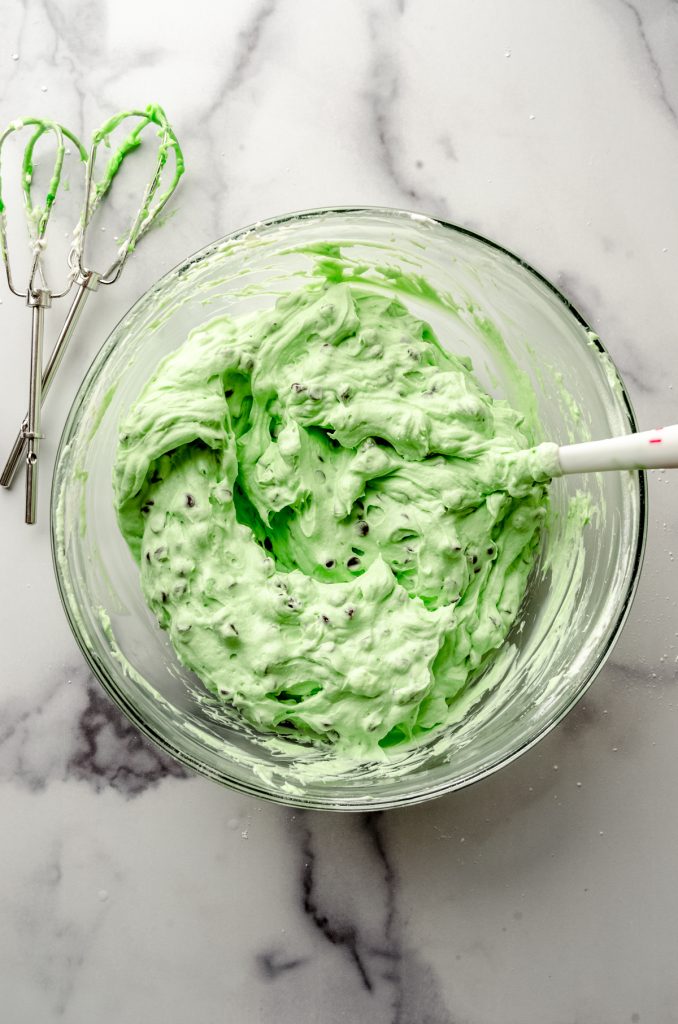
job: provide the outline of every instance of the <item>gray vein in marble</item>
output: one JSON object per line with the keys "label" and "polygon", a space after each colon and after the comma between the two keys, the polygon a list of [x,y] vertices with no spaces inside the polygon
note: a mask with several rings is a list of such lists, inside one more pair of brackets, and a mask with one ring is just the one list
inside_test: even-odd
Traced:
{"label": "gray vein in marble", "polygon": [[76,914],[64,899],[61,843],[56,840],[27,878],[33,896],[29,907],[19,902],[10,908],[9,915],[17,941],[29,944],[35,969],[35,984],[43,990],[50,1001],[54,1016],[49,1019],[64,1019],[71,999],[76,989],[78,978],[92,944],[106,917],[107,907],[100,903],[94,905],[83,913]]}
{"label": "gray vein in marble", "polygon": [[299,967],[304,965],[308,962],[308,958],[304,957],[291,958],[286,956],[278,950],[272,950],[258,954],[256,958],[261,974],[268,980],[275,980],[281,975],[289,972]]}
{"label": "gray vein in marble", "polygon": [[218,115],[223,115],[228,101],[233,94],[239,90],[248,79],[262,40],[266,24],[274,13],[276,8],[276,0],[264,0],[255,9],[245,25],[238,34],[238,41],[233,62],[217,83],[213,98],[201,112],[200,120],[205,129],[210,145],[210,158],[211,172],[209,178],[204,178],[205,183],[209,183],[207,193],[214,211],[215,222],[219,223],[222,197],[228,192],[228,183],[224,169],[224,161],[219,152],[218,144],[220,129],[214,122]]}
{"label": "gray vein in marble", "polygon": [[112,788],[125,798],[135,797],[166,780],[188,778],[188,771],[145,738],[109,699],[84,666],[77,665],[62,674],[58,681],[41,694],[39,702],[3,704],[3,726],[0,732],[0,778],[21,785],[33,793],[40,793],[51,782],[70,779],[85,782],[96,791]]}
{"label": "gray vein in marble", "polygon": [[78,718],[76,740],[77,748],[68,761],[67,768],[68,776],[87,781],[97,790],[110,787],[126,797],[135,797],[169,777],[180,779],[189,777],[187,771],[176,761],[145,738],[108,698],[91,678],[87,685],[87,705]]}
{"label": "gray vein in marble", "polygon": [[668,95],[662,71],[646,32],[644,18],[637,5],[628,0],[619,0],[622,6],[627,9],[635,22],[637,33],[644,51],[657,87],[660,101],[663,107],[673,121],[678,123],[678,113]]}
{"label": "gray vein in marble", "polygon": [[223,107],[230,96],[244,85],[249,76],[262,40],[265,25],[276,10],[276,0],[264,0],[254,11],[247,24],[238,34],[238,43],[232,65],[228,67],[215,88],[214,98],[202,111],[202,120],[205,121],[213,118],[215,114],[223,111]]}
{"label": "gray vein in marble", "polygon": [[[599,291],[575,273],[568,271],[560,271],[554,278],[554,283],[564,296],[575,308],[593,330],[601,312],[603,300]],[[619,339],[601,337],[601,341],[606,348],[618,369],[624,381],[631,384],[638,393],[649,394],[655,390],[655,385],[649,378],[649,365],[644,365],[641,372],[628,364],[628,360],[623,357],[619,351],[615,351],[615,340],[619,343]],[[632,355],[633,347],[629,346]]]}
{"label": "gray vein in marble", "polygon": [[458,157],[451,138],[448,133],[444,133],[438,138],[437,143],[446,159],[456,162],[458,162]]}
{"label": "gray vein in marble", "polygon": [[364,959],[364,953],[358,932],[355,925],[334,919],[327,913],[322,910],[316,891],[315,868],[315,855],[313,847],[313,839],[311,829],[306,829],[303,840],[302,853],[304,860],[302,876],[303,910],[324,938],[333,945],[344,949],[353,963],[362,985],[369,991],[373,991],[373,984]]}
{"label": "gray vein in marble", "polygon": [[[80,48],[85,45],[90,53],[93,40],[90,36],[101,39],[101,18],[106,16],[98,10],[96,19],[98,23],[96,32],[87,34],[87,38],[83,39],[79,33],[83,20],[90,21],[87,17],[88,4],[79,9],[77,18],[78,32],[74,39],[72,21],[65,18],[58,5],[45,0],[41,5],[45,23],[50,26],[54,35],[54,43],[51,61],[56,65],[60,44],[64,50],[62,62],[67,64],[70,70],[69,80],[77,98],[78,112],[77,124],[72,123],[68,125],[81,139],[85,134],[85,108],[87,92],[83,82],[82,66],[78,54],[73,52],[73,47],[76,41]],[[94,53],[100,48],[94,45]]]}
{"label": "gray vein in marble", "polygon": [[671,662],[666,660],[662,662],[658,654],[652,659],[644,658],[639,655],[639,664],[635,665],[614,659],[607,660],[604,671],[609,671],[612,676],[621,681],[627,686],[638,691],[640,701],[650,689],[662,689],[666,688],[670,691],[675,690],[678,673],[678,667],[675,661]]}
{"label": "gray vein in marble", "polygon": [[20,710],[16,710],[6,701],[3,707],[3,727],[0,733],[0,776],[9,781],[19,781],[32,792],[37,792],[45,788],[53,766],[50,762],[35,763],[28,748],[28,741],[34,730],[38,719],[51,717],[53,704],[58,700],[60,685],[56,682],[43,696],[40,704],[24,707]]}
{"label": "gray vein in marble", "polygon": [[27,21],[29,14],[29,4],[22,2],[18,5],[20,12],[20,20],[17,35],[16,46],[18,54],[21,56],[24,48],[24,40],[31,37],[27,30]]}
{"label": "gray vein in marble", "polygon": [[248,70],[258,50],[265,25],[276,9],[276,0],[265,0],[256,8],[247,26],[238,33],[238,47],[234,64],[226,81],[225,94],[232,92],[241,86],[246,79]]}
{"label": "gray vein in marble", "polygon": [[44,24],[52,30],[51,34],[51,38],[45,40],[45,44],[41,48],[41,58],[45,59],[52,66],[56,66],[58,63],[59,46],[61,41],[61,34],[56,27],[56,21],[52,16],[49,2],[41,2],[38,0],[38,6],[44,16]]}
{"label": "gray vein in marble", "polygon": [[[378,886],[370,886],[369,913],[377,918],[376,936],[368,933],[366,924],[351,918],[344,905],[339,905],[318,876],[318,858],[316,829],[323,827],[324,819],[303,814],[300,851],[303,861],[301,873],[302,906],[304,913],[326,941],[343,952],[353,966],[361,988],[375,1004],[374,1021],[383,1020],[391,1024],[410,1024],[415,1021],[430,1024],[452,1024],[452,1019],[441,994],[439,982],[431,968],[422,961],[417,951],[407,946],[404,926],[398,905],[399,881],[384,834],[384,814],[373,813],[347,819],[346,828],[362,831],[367,839],[373,869],[382,886],[381,897]],[[378,1016],[376,1006],[387,1008],[387,1017]]]}
{"label": "gray vein in marble", "polygon": [[[651,384],[641,375],[643,371],[638,372],[636,369],[632,369],[626,361],[617,354],[611,354],[614,362],[624,382],[632,384],[636,392],[651,395],[655,390],[655,386]],[[642,423],[639,429],[643,429]],[[604,345],[606,340],[602,339]]]}
{"label": "gray vein in marble", "polygon": [[[450,220],[448,205],[444,196],[437,195],[415,183],[403,165],[402,156],[403,139],[398,112],[398,100],[402,85],[402,69],[387,41],[385,27],[391,23],[385,18],[382,4],[368,10],[367,17],[368,34],[371,51],[369,74],[365,95],[369,110],[380,166],[391,183],[408,204],[415,203],[427,212]],[[395,11],[402,14],[405,8],[396,2]]]}

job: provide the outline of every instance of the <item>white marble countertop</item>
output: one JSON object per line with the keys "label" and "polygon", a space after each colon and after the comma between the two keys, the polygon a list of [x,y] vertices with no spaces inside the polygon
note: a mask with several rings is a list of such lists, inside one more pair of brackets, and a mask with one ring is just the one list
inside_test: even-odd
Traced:
{"label": "white marble countertop", "polygon": [[[390,204],[442,216],[503,241],[562,287],[602,336],[630,389],[642,426],[678,420],[678,5],[667,0],[582,0],[572,3],[411,0],[349,0],[333,5],[306,0],[244,0],[182,8],[158,3],[6,0],[0,44],[0,121],[35,112],[57,117],[85,135],[111,111],[156,100],[167,108],[184,144],[188,169],[170,224],[147,239],[120,282],[91,304],[46,410],[40,521],[32,530],[22,526],[22,488],[0,495],[0,626],[3,649],[0,730],[0,1019],[8,1024],[150,1021],[420,1024],[663,1024],[678,1021],[678,677],[677,474],[652,475],[649,544],[640,590],[622,638],[588,696],[546,740],[501,773],[467,791],[416,808],[372,816],[332,816],[277,808],[188,775],[140,737],[111,704],[85,667],[62,613],[53,577],[48,540],[48,479],[61,426],[84,369],[116,321],[150,283],[190,252],[236,227],[283,211],[333,204]],[[0,311],[0,437],[9,438],[23,407],[27,368],[26,311],[3,290]]]}

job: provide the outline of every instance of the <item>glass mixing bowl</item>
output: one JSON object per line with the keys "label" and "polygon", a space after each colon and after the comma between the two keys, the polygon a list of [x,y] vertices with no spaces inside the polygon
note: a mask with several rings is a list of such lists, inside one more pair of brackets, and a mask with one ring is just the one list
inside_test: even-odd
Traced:
{"label": "glass mixing bowl", "polygon": [[[644,474],[619,472],[557,479],[552,484],[550,521],[517,623],[497,656],[456,705],[449,725],[409,752],[391,748],[380,763],[346,764],[327,751],[284,740],[273,746],[237,717],[216,706],[199,682],[180,662],[143,601],[136,566],[118,530],[113,507],[112,474],[119,422],[162,357],[178,347],[192,328],[219,313],[238,314],[271,305],[277,297],[317,277],[338,273],[337,253],[362,286],[400,295],[414,314],[430,322],[444,346],[472,357],[477,374],[489,393],[506,398],[518,409],[535,402],[544,438],[562,443],[635,431],[636,425],[628,395],[606,351],[568,301],[538,273],[506,250],[468,231],[429,218],[395,210],[370,208],[311,211],[262,222],[218,241],[186,260],[149,290],[117,326],[94,361],[74,401],[59,447],[52,494],[52,543],[59,589],[72,630],[95,675],[115,702],[143,732],[181,762],[224,784],[265,798],[301,806],[341,810],[377,809],[418,802],[469,784],[502,767],[545,735],[583,695],[608,655],[626,617],[638,580],[647,525]],[[574,501],[591,503],[591,521],[583,531],[570,513]],[[525,372],[522,384],[516,385],[515,365]]]}

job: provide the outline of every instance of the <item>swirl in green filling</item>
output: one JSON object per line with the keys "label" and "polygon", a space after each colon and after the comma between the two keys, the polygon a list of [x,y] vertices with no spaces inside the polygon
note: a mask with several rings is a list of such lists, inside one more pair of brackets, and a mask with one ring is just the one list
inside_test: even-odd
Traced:
{"label": "swirl in green filling", "polygon": [[184,345],[161,363],[122,425],[115,475],[119,525],[140,567],[144,597],[184,663],[200,677],[206,688],[261,730],[332,743],[342,752],[368,758],[377,748],[407,742],[445,723],[451,703],[507,634],[521,603],[547,507],[547,482],[554,469],[555,446],[532,448],[521,414],[481,391],[468,360],[446,353],[427,324],[414,318],[399,301],[338,285],[305,288],[280,300],[274,309],[238,319],[218,318],[193,331]]}

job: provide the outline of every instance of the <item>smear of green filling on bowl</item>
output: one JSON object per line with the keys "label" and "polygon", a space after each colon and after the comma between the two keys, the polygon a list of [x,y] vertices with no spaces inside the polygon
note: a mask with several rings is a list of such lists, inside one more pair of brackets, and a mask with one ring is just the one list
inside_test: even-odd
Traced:
{"label": "smear of green filling on bowl", "polygon": [[273,309],[240,318],[219,317],[193,331],[183,346],[162,362],[123,422],[114,476],[119,525],[139,566],[144,596],[185,666],[195,672],[208,690],[259,729],[335,745],[340,752],[365,757],[383,747],[406,743],[445,724],[452,702],[506,637],[521,604],[546,512],[548,479],[555,470],[553,444],[530,449],[533,440],[518,411],[482,392],[468,360],[445,352],[430,328],[394,299],[333,284],[310,286],[281,299]]}

